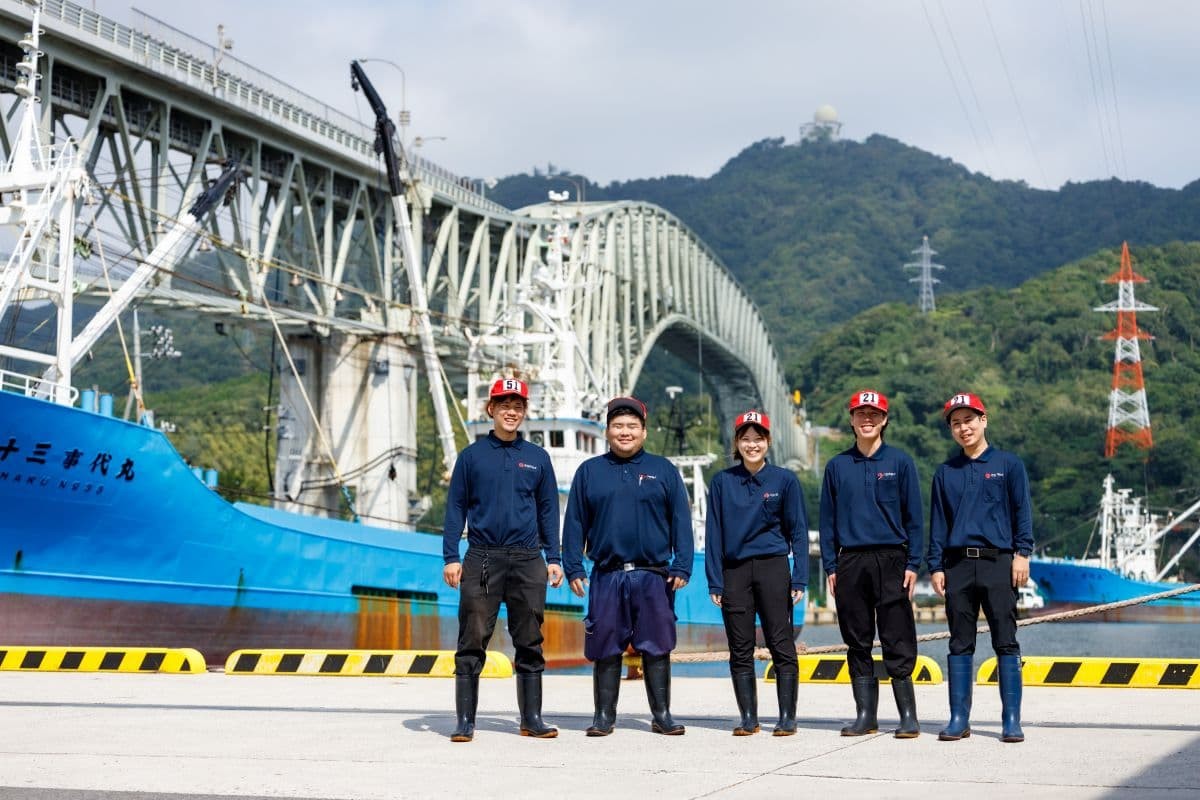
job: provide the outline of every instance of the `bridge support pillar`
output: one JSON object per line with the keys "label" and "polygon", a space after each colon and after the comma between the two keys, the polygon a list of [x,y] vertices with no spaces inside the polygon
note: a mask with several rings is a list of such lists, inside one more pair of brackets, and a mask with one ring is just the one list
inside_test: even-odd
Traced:
{"label": "bridge support pillar", "polygon": [[[277,457],[275,479],[275,507],[298,512],[344,517],[347,510],[338,477],[348,488],[361,522],[380,527],[403,528],[420,513],[416,489],[417,360],[413,352],[404,344],[334,332],[329,336],[289,335],[288,346],[297,369],[294,374],[286,362],[281,364]],[[323,443],[313,420],[314,411],[326,436]],[[304,401],[305,392],[313,410]]]}

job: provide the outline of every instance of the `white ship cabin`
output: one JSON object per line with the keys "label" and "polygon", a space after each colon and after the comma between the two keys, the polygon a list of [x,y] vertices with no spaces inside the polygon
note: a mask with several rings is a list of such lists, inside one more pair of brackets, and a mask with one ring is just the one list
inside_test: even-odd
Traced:
{"label": "white ship cabin", "polygon": [[[588,458],[607,451],[602,412],[569,408],[567,404],[553,402],[553,398],[541,396],[537,384],[530,384],[531,395],[526,419],[521,430],[526,439],[544,448],[550,456],[564,504],[566,495],[576,471],[581,463]],[[488,381],[477,381],[471,404],[472,414],[466,425],[474,441],[483,438],[492,430],[492,422],[486,413]],[[549,409],[567,413],[562,415],[544,414]],[[575,410],[579,416],[567,415]]]}

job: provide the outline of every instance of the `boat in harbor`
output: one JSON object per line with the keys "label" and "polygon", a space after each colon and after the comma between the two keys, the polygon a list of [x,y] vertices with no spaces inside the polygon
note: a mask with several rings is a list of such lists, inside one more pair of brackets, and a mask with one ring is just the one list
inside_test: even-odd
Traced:
{"label": "boat in harbor", "polygon": [[[1168,579],[1180,558],[1200,537],[1199,528],[1165,565],[1159,566],[1159,551],[1163,537],[1192,516],[1200,507],[1199,502],[1161,526],[1155,515],[1150,514],[1142,498],[1133,497],[1130,489],[1115,489],[1115,480],[1109,475],[1105,479],[1098,520],[1100,539],[1099,553],[1095,557],[1074,559],[1035,556],[1031,559],[1030,572],[1046,601],[1046,612],[1123,601],[1180,588],[1183,584]],[[1200,591],[1143,604],[1135,605],[1086,617],[1088,621],[1200,622]]]}
{"label": "boat in harbor", "polygon": [[[241,648],[394,649],[454,649],[459,595],[442,583],[442,536],[408,527],[401,530],[281,509],[226,501],[215,490],[215,476],[193,470],[147,413],[129,421],[113,416],[111,396],[78,390],[70,383],[72,368],[133,302],[138,288],[156,272],[172,269],[209,207],[225,193],[238,170],[235,164],[201,197],[209,203],[174,224],[96,315],[77,332],[71,312],[76,285],[72,247],[60,244],[55,224],[70,234],[72,211],[88,191],[88,178],[70,141],[44,147],[38,139],[36,96],[31,78],[23,83],[26,120],[0,173],[0,191],[7,200],[2,220],[17,243],[0,279],[0,318],[8,329],[24,329],[32,309],[57,308],[49,324],[59,326],[48,353],[3,345],[10,369],[0,371],[0,602],[3,644],[191,647],[216,664]],[[549,345],[572,340],[562,324],[562,239],[570,234],[564,222],[519,304],[529,329],[482,334],[472,349],[469,429],[476,435],[485,430],[477,390],[479,382],[516,362],[533,390],[527,434],[551,452],[563,496],[578,465],[604,448],[601,387],[574,385],[576,351]],[[702,550],[696,556],[692,582],[675,596],[680,649],[710,651],[725,646],[719,610],[708,599]],[[584,603],[564,586],[548,590],[545,632],[548,665],[582,664]],[[702,462],[691,459],[686,465],[694,495],[694,518],[703,519]],[[31,36],[19,43],[26,53],[21,75],[37,75],[37,12]],[[508,647],[502,621],[491,646]]]}

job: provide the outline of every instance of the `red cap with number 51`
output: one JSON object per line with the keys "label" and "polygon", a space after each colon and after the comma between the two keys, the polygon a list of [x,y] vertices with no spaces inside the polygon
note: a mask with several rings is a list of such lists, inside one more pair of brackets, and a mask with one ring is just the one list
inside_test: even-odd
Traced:
{"label": "red cap with number 51", "polygon": [[490,399],[506,396],[513,395],[528,399],[528,388],[526,383],[518,379],[512,378],[499,378],[491,386],[489,394]]}

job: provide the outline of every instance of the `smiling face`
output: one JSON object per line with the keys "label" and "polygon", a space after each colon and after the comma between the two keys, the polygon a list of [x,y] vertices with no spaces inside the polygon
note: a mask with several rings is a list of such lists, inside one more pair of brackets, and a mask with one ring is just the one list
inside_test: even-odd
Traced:
{"label": "smiling face", "polygon": [[644,423],[635,413],[620,413],[611,417],[608,422],[605,434],[611,452],[618,457],[627,458],[636,454],[642,447],[647,436],[647,432]]}
{"label": "smiling face", "polygon": [[851,423],[861,452],[864,444],[872,444],[880,438],[887,423],[887,414],[879,409],[867,406],[862,406],[850,412]]}
{"label": "smiling face", "polygon": [[763,466],[771,443],[770,435],[755,425],[746,425],[735,435],[735,446],[743,464],[750,472],[755,472]]}
{"label": "smiling face", "polygon": [[987,416],[968,408],[960,408],[951,413],[948,419],[949,426],[954,440],[964,451],[968,456],[974,456],[982,452],[987,446],[986,438]]}
{"label": "smiling face", "polygon": [[518,395],[507,395],[491,399],[486,410],[493,419],[493,428],[497,438],[506,441],[511,441],[516,438],[518,430],[526,415],[527,401]]}

